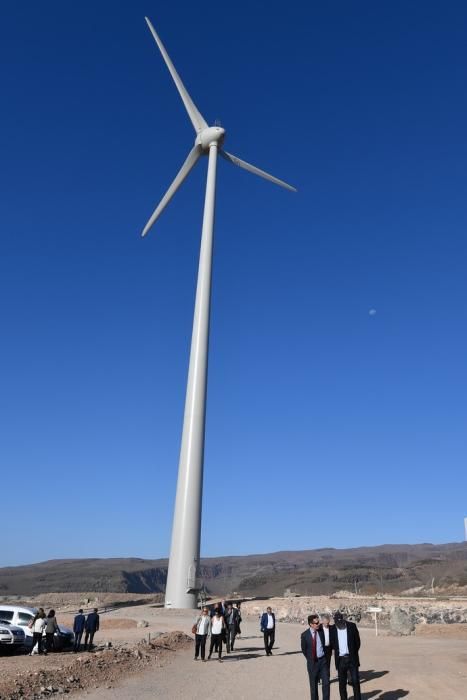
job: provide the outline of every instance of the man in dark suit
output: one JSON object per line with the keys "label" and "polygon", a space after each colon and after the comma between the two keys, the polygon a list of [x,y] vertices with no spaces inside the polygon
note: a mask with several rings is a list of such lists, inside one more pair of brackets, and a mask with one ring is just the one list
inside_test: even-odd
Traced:
{"label": "man in dark suit", "polygon": [[329,674],[325,652],[325,639],[324,632],[320,624],[319,617],[316,613],[307,617],[309,627],[301,636],[301,650],[307,661],[307,669],[309,677],[311,700],[318,700],[318,683],[320,679],[322,683],[322,696],[323,700],[329,700],[330,696],[330,685]]}
{"label": "man in dark suit", "polygon": [[226,627],[226,638],[227,654],[234,650],[235,639],[237,632],[238,618],[239,614],[237,608],[234,608],[232,604],[228,604],[224,614],[224,616]]}
{"label": "man in dark suit", "polygon": [[360,684],[358,671],[360,663],[359,659],[360,639],[357,627],[354,623],[345,620],[341,612],[337,611],[334,615],[334,620],[335,624],[330,629],[330,636],[331,646],[334,651],[336,667],[338,674],[340,698],[343,700],[348,700],[347,687],[347,675],[350,671],[354,694],[354,700],[361,700]]}
{"label": "man in dark suit", "polygon": [[330,677],[330,667],[332,654],[332,650],[330,642],[330,633],[331,629],[330,624],[330,615],[326,613],[321,615],[321,623],[323,630],[325,638],[325,653],[328,670]]}
{"label": "man in dark suit", "polygon": [[81,641],[85,626],[85,617],[83,613],[83,609],[79,609],[78,614],[74,617],[73,631],[75,635],[74,652],[77,653],[80,649]]}
{"label": "man in dark suit", "polygon": [[275,640],[275,615],[272,611],[271,607],[267,607],[266,612],[262,614],[260,624],[261,632],[263,632],[264,642],[265,651],[267,656],[272,655],[272,650]]}
{"label": "man in dark suit", "polygon": [[[98,609],[94,608],[93,612],[89,613],[86,619],[85,626],[85,640],[84,649],[92,650],[94,634],[99,630],[99,620]],[[87,645],[89,640],[89,646]]]}

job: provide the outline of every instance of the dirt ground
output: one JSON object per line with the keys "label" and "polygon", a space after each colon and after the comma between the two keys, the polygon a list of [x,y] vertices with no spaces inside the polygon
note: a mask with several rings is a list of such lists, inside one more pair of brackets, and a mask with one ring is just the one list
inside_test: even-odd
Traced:
{"label": "dirt ground", "polygon": [[[0,658],[0,700],[34,699],[69,694],[79,700],[125,700],[166,699],[231,700],[309,698],[309,689],[305,662],[299,648],[300,634],[305,627],[292,623],[278,623],[273,657],[265,657],[257,617],[247,618],[242,624],[242,638],[237,641],[235,650],[221,665],[213,658],[208,663],[194,662],[191,629],[194,614],[189,611],[166,610],[150,604],[112,609],[101,615],[101,628],[95,638],[98,649],[95,653],[67,653],[51,654],[46,657],[12,656]],[[467,625],[422,625],[415,636],[395,637],[384,633],[377,637],[372,629],[360,629],[362,639],[361,660],[362,700],[396,700],[407,697],[420,700],[461,700],[466,697],[467,677]],[[331,683],[331,700],[339,699],[337,682]],[[70,623],[68,615],[57,614],[60,622]]]}
{"label": "dirt ground", "polygon": [[[309,688],[305,662],[299,648],[300,635],[304,628],[297,624],[279,622],[273,656],[265,657],[262,636],[259,632],[257,619],[251,619],[242,624],[242,638],[237,642],[235,652],[227,656],[222,666],[213,658],[207,663],[193,662],[193,647],[182,650],[171,656],[164,668],[145,672],[136,677],[130,678],[111,690],[99,689],[87,694],[86,700],[147,700],[155,698],[168,700],[192,698],[196,700],[215,699],[230,700],[252,700],[258,697],[267,700],[309,698]],[[455,628],[450,635],[436,636],[435,631],[429,636],[394,637],[386,634],[376,637],[373,630],[361,629],[362,644],[361,657],[362,700],[398,700],[406,697],[419,700],[461,700],[466,697],[467,677],[467,647],[464,639],[457,639]],[[339,700],[338,684],[334,679],[331,685],[331,700]],[[185,629],[192,619],[187,615]],[[349,687],[349,699],[353,695]]]}
{"label": "dirt ground", "polygon": [[424,624],[422,625],[417,625],[416,632],[417,637],[423,636],[424,637],[433,637],[447,639],[462,639],[467,641],[467,624],[434,625],[428,625]]}
{"label": "dirt ground", "polygon": [[76,654],[71,652],[51,653],[46,656],[17,655],[0,658],[0,700],[35,700],[53,695],[60,696],[77,693],[101,687],[112,688],[115,684],[131,675],[140,673],[148,668],[161,669],[174,652],[192,644],[191,638],[181,632],[173,632],[158,635],[154,640],[124,645],[118,644],[106,647],[99,645],[92,653],[84,652]]}

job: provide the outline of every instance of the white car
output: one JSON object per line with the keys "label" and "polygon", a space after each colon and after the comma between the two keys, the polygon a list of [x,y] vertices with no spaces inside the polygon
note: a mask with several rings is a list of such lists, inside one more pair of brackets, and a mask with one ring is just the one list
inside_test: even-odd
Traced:
{"label": "white car", "polygon": [[0,618],[0,648],[7,647],[11,648],[15,647],[17,648],[22,647],[25,643],[25,634],[22,628],[11,624],[7,621]]}
{"label": "white car", "polygon": [[[22,643],[31,648],[33,639],[33,630],[28,626],[37,612],[37,608],[18,606],[0,605],[0,620],[4,620],[14,626],[18,626],[23,630],[25,637]],[[59,650],[71,647],[74,643],[74,634],[72,630],[59,624],[59,631],[54,633],[54,649]]]}

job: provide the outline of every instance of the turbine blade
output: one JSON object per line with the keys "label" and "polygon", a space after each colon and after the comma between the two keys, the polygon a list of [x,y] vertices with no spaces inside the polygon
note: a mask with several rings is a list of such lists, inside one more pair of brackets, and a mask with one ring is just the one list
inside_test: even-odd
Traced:
{"label": "turbine blade", "polygon": [[296,192],[296,188],[279,179],[256,167],[225,151],[220,148],[220,155],[226,160],[237,166],[261,177],[287,189]]}
{"label": "turbine blade", "polygon": [[198,145],[193,147],[177,175],[147,223],[142,233],[143,238],[156,221],[181,185],[200,157],[202,153],[202,148]]}
{"label": "turbine blade", "polygon": [[198,133],[208,126],[205,120],[202,116],[193,102],[174,66],[163,45],[148,17],[144,17],[153,36],[165,62],[178,90],[190,119],[196,132]]}

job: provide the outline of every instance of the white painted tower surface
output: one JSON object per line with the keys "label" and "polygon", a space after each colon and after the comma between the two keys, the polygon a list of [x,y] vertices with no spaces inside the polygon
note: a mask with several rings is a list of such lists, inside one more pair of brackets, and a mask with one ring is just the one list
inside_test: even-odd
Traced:
{"label": "white painted tower surface", "polygon": [[226,133],[219,125],[209,126],[191,99],[151,22],[145,19],[177,88],[196,134],[194,145],[177,175],[145,226],[142,235],[146,235],[197,162],[203,155],[208,161],[206,190],[192,337],[175,506],[165,600],[165,606],[172,608],[197,608],[200,587],[199,570],[204,448],[208,353],[215,199],[217,158],[218,154],[228,162],[289,190],[296,190],[283,181],[225,151],[223,145]]}

